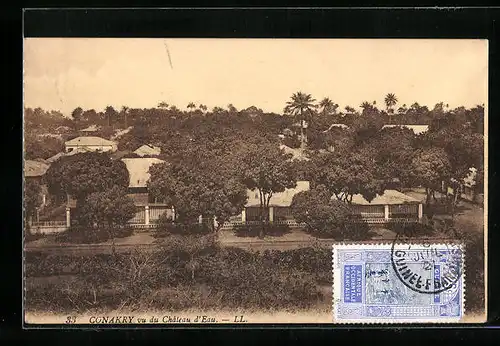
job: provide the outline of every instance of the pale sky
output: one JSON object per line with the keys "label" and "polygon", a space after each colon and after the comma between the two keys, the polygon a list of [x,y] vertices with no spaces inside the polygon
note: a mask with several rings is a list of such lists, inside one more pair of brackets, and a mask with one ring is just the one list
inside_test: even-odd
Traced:
{"label": "pale sky", "polygon": [[118,109],[123,105],[133,108],[155,107],[161,100],[185,110],[189,102],[206,104],[210,109],[215,106],[226,107],[230,102],[239,109],[254,105],[264,110],[281,113],[286,102],[294,92],[301,91],[312,94],[317,101],[328,96],[342,108],[348,105],[358,108],[363,101],[375,101],[382,108],[384,96],[390,92],[396,95],[400,104],[410,105],[416,101],[431,108],[438,102],[448,103],[450,107],[463,106],[470,107],[487,102],[487,80],[488,56],[486,40],[463,40],[315,39],[192,39],[40,38],[29,38],[24,40],[24,95],[26,107],[40,107],[46,110],[60,110],[66,115],[79,106],[85,109],[93,108],[99,111],[110,105]]}

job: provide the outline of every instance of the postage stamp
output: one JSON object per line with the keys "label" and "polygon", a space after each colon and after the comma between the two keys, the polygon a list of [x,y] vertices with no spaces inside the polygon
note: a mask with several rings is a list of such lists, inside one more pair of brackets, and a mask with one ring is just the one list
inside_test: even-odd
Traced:
{"label": "postage stamp", "polygon": [[408,323],[431,322],[459,322],[464,315],[465,269],[463,265],[464,250],[461,244],[455,243],[406,244],[394,242],[379,244],[333,244],[333,311],[335,323]]}

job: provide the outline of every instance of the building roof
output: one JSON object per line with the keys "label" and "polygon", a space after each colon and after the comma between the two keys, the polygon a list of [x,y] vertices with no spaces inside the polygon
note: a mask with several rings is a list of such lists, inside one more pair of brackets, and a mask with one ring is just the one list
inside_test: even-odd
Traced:
{"label": "building roof", "polygon": [[78,153],[77,151],[74,151],[70,152],[61,152],[45,160],[48,163],[52,163],[58,160],[60,157],[65,156],[70,156],[74,155]]}
{"label": "building roof", "polygon": [[119,139],[120,137],[129,132],[133,129],[133,126],[130,126],[125,129],[121,129],[116,131],[115,134],[110,138],[113,140]]}
{"label": "building roof", "polygon": [[333,128],[340,128],[345,129],[349,128],[349,126],[345,124],[337,123],[333,124],[331,124],[327,130],[323,131],[325,133],[329,131]]}
{"label": "building roof", "polygon": [[370,203],[360,194],[353,195],[352,204],[365,205],[390,205],[412,203],[420,203],[420,201],[414,198],[400,192],[396,190],[385,190],[382,195],[377,195]]}
{"label": "building roof", "polygon": [[387,128],[400,127],[404,127],[409,129],[413,131],[416,135],[427,132],[429,128],[429,125],[384,125],[382,128],[382,129]]}
{"label": "building roof", "polygon": [[129,183],[129,187],[137,188],[142,187],[147,187],[147,183],[150,177],[149,171],[150,165],[161,163],[165,161],[155,158],[123,158],[122,160],[125,164],[129,173],[130,177]]}
{"label": "building roof", "polygon": [[99,127],[96,125],[90,125],[90,126],[79,131],[84,132],[95,132],[99,130]]}
{"label": "building roof", "polygon": [[305,154],[303,150],[299,148],[293,149],[295,148],[291,148],[283,144],[281,144],[280,147],[286,154],[292,154],[292,160],[297,160],[301,161],[301,160],[305,161],[309,161],[310,160]]}
{"label": "building roof", "polygon": [[[309,181],[298,181],[296,187],[291,189],[287,189],[283,192],[273,194],[270,200],[269,206],[284,207],[289,207],[291,204],[293,196],[298,193],[304,191],[309,191],[310,187]],[[256,207],[260,206],[260,199],[258,190],[247,190],[248,201],[247,202],[246,207]]]}
{"label": "building roof", "polygon": [[149,156],[160,155],[161,151],[161,148],[152,145],[147,144],[143,145],[133,152],[140,156],[144,156],[149,155]]}
{"label": "building roof", "polygon": [[65,145],[70,145],[70,146],[74,145],[89,146],[99,146],[108,145],[112,146],[116,145],[116,143],[112,141],[100,137],[92,136],[80,136],[65,142]]}
{"label": "building roof", "polygon": [[24,167],[24,173],[25,177],[40,177],[44,175],[50,166],[50,165],[39,161],[31,160],[25,160]]}

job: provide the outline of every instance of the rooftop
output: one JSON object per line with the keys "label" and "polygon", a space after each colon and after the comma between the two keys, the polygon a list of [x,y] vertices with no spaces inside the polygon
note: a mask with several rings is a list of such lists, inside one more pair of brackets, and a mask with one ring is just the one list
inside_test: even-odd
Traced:
{"label": "rooftop", "polygon": [[130,177],[129,186],[133,188],[147,187],[147,183],[150,177],[149,171],[150,165],[161,163],[165,161],[155,158],[123,158],[122,160],[125,164],[129,173]]}
{"label": "rooftop", "polygon": [[44,175],[50,166],[50,165],[39,161],[31,160],[25,160],[24,167],[24,173],[25,177],[40,177]]}
{"label": "rooftop", "polygon": [[95,132],[99,130],[99,127],[96,125],[92,125],[88,127],[81,130],[79,131],[84,132]]}
{"label": "rooftop", "polygon": [[365,205],[390,205],[410,203],[420,203],[420,201],[414,198],[400,192],[396,190],[385,190],[382,195],[377,195],[370,203],[360,194],[353,195],[352,204]]}
{"label": "rooftop", "polygon": [[80,136],[65,142],[65,145],[71,145],[92,146],[112,145],[116,145],[116,143],[112,141],[100,137],[92,136]]}
{"label": "rooftop", "polygon": [[[287,189],[283,192],[273,194],[270,200],[269,206],[284,207],[289,207],[291,204],[294,195],[300,192],[304,191],[308,191],[310,188],[309,181],[298,181],[296,187],[291,189]],[[248,201],[247,202],[246,207],[253,207],[260,206],[260,199],[258,190],[247,190]]]}
{"label": "rooftop", "polygon": [[338,123],[334,124],[331,124],[327,130],[323,131],[325,133],[329,131],[333,128],[340,128],[345,129],[349,128],[349,126],[344,124]]}
{"label": "rooftop", "polygon": [[51,163],[52,163],[58,160],[60,157],[65,156],[69,156],[77,154],[79,152],[73,151],[71,152],[61,152],[45,160],[46,162]]}
{"label": "rooftop", "polygon": [[161,148],[152,145],[147,144],[143,145],[133,152],[140,156],[144,156],[149,155],[149,156],[160,155],[161,151]]}
{"label": "rooftop", "polygon": [[384,125],[382,128],[382,129],[387,128],[399,127],[403,127],[407,128],[411,130],[416,134],[418,135],[419,134],[427,132],[429,128],[429,125],[408,125],[404,124],[406,125]]}
{"label": "rooftop", "polygon": [[303,150],[299,148],[291,148],[283,144],[281,145],[280,146],[280,150],[281,149],[287,154],[292,154],[292,160],[297,160],[301,161],[301,160],[305,161],[309,161],[310,160],[305,154]]}

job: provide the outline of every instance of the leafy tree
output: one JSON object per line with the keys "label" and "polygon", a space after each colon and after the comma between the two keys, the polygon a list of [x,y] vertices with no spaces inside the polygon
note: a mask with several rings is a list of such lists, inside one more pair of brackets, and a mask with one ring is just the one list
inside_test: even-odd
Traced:
{"label": "leafy tree", "polygon": [[294,219],[298,222],[306,224],[309,230],[322,236],[331,236],[338,237],[343,240],[348,238],[347,226],[351,212],[348,204],[337,200],[332,200],[329,191],[321,185],[309,191],[300,192],[293,197],[291,208]]}
{"label": "leafy tree", "polygon": [[351,126],[354,131],[354,137],[356,144],[362,144],[371,138],[377,136],[384,125],[383,120],[377,107],[365,101],[362,105],[363,110],[361,114],[353,118],[351,122]]}
{"label": "leafy tree", "polygon": [[213,231],[217,232],[224,222],[228,221],[230,216],[236,214],[242,210],[247,200],[245,185],[240,182],[231,162],[216,154],[217,147],[208,148],[204,145],[200,146],[197,145],[177,159],[173,157],[171,162],[154,165],[150,168],[151,177],[148,186],[153,195],[174,206],[176,213],[176,220],[188,224],[201,215],[217,221],[219,227],[215,228],[214,223],[210,222]]}
{"label": "leafy tree", "polygon": [[411,177],[415,185],[425,186],[426,192],[426,205],[430,205],[431,194],[440,187],[442,182],[449,180],[451,173],[451,165],[448,156],[444,150],[440,148],[429,148],[427,149],[420,149],[415,153],[410,167]]}
{"label": "leafy tree", "polygon": [[117,231],[125,226],[130,219],[134,217],[136,210],[133,200],[127,196],[125,187],[115,185],[109,189],[88,194],[83,201],[78,206],[77,217],[80,224],[91,228],[106,229],[110,238],[112,239],[112,249],[114,254],[115,244],[114,240]]}
{"label": "leafy tree", "polygon": [[31,160],[40,158],[45,159],[49,158],[63,151],[64,149],[64,144],[60,138],[47,136],[37,138],[31,135],[25,135],[25,159]]}
{"label": "leafy tree", "polygon": [[25,215],[28,219],[32,217],[35,213],[38,207],[40,207],[42,203],[42,192],[40,184],[36,181],[28,179],[29,180],[25,180],[24,195],[24,199]]}
{"label": "leafy tree", "polygon": [[315,109],[317,106],[313,103],[316,101],[310,94],[306,94],[302,92],[298,92],[291,95],[291,100],[287,102],[284,111],[285,114],[289,114],[294,116],[300,121],[301,127],[301,147],[305,150],[307,142],[304,131],[304,122],[307,121],[311,122],[312,117]]}
{"label": "leafy tree", "polygon": [[292,188],[296,187],[296,173],[294,169],[294,165],[289,161],[293,155],[286,154],[277,146],[272,143],[263,143],[259,145],[249,143],[240,156],[240,171],[244,182],[248,189],[253,190],[258,190],[260,199],[260,216],[262,227],[259,236],[264,238],[265,229],[265,225],[268,220],[265,211],[268,209],[271,197],[274,193],[283,192],[288,188]]}
{"label": "leafy tree", "polygon": [[216,106],[212,109],[212,113],[217,115],[222,114],[225,112],[224,108],[217,106]]}
{"label": "leafy tree", "polygon": [[89,109],[91,110],[84,110],[79,120],[79,122],[80,122],[87,125],[90,124],[101,124],[101,120],[102,120],[99,115],[94,109]]}
{"label": "leafy tree", "polygon": [[370,150],[367,154],[372,156],[375,160],[380,174],[383,179],[387,181],[397,178],[401,181],[406,181],[409,175],[408,169],[411,163],[413,151],[414,134],[409,128],[386,128],[381,130],[375,138],[365,144],[364,150]]}
{"label": "leafy tree", "polygon": [[237,108],[232,104],[230,104],[232,103],[228,104],[227,108],[228,108],[229,113],[234,114],[238,112]]}
{"label": "leafy tree", "polygon": [[373,158],[365,152],[361,151],[341,153],[331,153],[317,156],[313,160],[311,167],[315,185],[323,185],[339,200],[344,202],[351,203],[354,194],[360,194],[368,201],[373,200],[377,194],[383,193],[385,185],[383,179],[379,175],[377,167]]}
{"label": "leafy tree", "polygon": [[207,107],[206,105],[202,104],[201,104],[198,106],[201,111],[206,112],[208,108]]}
{"label": "leafy tree", "polygon": [[115,161],[111,160],[107,153],[99,153],[91,152],[89,153],[81,153],[70,156],[64,156],[59,159],[50,166],[45,176],[47,183],[49,192],[54,195],[60,198],[69,195],[74,197],[79,201],[83,201],[90,194],[96,192],[102,192],[112,188],[116,185],[127,189],[129,182],[129,174],[125,164],[121,161]]}
{"label": "leafy tree", "polygon": [[80,107],[78,107],[74,109],[71,114],[73,119],[73,120],[77,121],[81,120],[83,112],[83,109]]}

